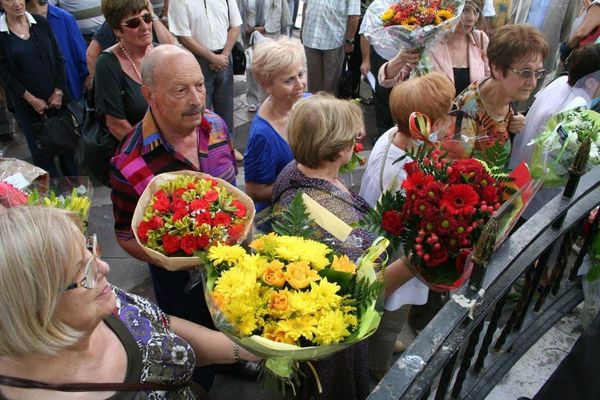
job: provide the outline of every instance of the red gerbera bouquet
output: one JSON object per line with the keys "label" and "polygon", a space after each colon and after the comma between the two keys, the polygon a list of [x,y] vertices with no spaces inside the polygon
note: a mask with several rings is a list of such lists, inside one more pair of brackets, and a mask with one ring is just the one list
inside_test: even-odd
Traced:
{"label": "red gerbera bouquet", "polygon": [[388,192],[383,194],[376,208],[361,223],[387,237],[395,248],[402,243],[405,255],[410,255],[411,263],[416,269],[419,275],[432,290],[443,291],[457,288],[469,277],[472,270],[472,264],[467,260],[479,238],[483,228],[494,212],[498,210],[512,188],[506,183],[512,179],[505,174],[492,174],[483,162],[475,159],[449,161],[440,149],[423,146],[405,167],[408,177],[402,183],[400,191],[392,193]]}
{"label": "red gerbera bouquet", "polygon": [[131,224],[136,238],[150,256],[166,268],[173,270],[198,265],[198,254],[218,243],[231,245],[239,243],[245,238],[252,224],[254,209],[252,201],[245,194],[226,182],[208,175],[191,171],[182,171],[158,175],[150,183],[140,198]]}

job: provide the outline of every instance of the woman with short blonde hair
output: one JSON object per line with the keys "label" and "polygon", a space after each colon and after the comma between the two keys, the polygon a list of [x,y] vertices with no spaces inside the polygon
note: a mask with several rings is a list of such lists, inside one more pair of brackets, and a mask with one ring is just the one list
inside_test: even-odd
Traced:
{"label": "woman with short blonde hair", "polygon": [[[340,167],[351,159],[355,139],[365,131],[361,108],[353,101],[337,99],[327,93],[321,92],[297,103],[292,110],[288,126],[289,142],[296,159],[286,166],[277,179],[273,189],[273,214],[277,215],[289,206],[298,192],[309,196],[348,225],[354,225],[366,215],[370,207],[360,196],[350,191],[338,177]],[[367,363],[367,342],[362,342],[329,357],[313,363],[322,384],[323,392],[317,398],[324,399],[340,399],[353,400],[366,398],[370,391]],[[321,227],[317,227],[317,239],[328,244],[338,253],[356,261],[373,242],[376,235],[363,228],[355,228],[344,242]],[[411,273],[399,259],[385,268],[386,294],[413,277]],[[317,389],[313,378],[306,378],[300,387],[300,398],[311,398]],[[305,371],[307,377],[313,377],[307,367]]]}
{"label": "woman with short blonde hair", "polygon": [[315,169],[321,168],[327,162],[336,161],[340,156],[340,152],[352,148],[357,137],[365,129],[361,109],[356,103],[349,101],[341,101],[322,92],[312,98],[301,101],[294,106],[288,124],[289,143],[297,162],[305,166]]}
{"label": "woman with short blonde hair", "polygon": [[257,212],[266,208],[270,205],[273,184],[281,170],[294,158],[288,143],[287,125],[290,112],[294,104],[305,96],[306,80],[304,67],[305,59],[303,47],[298,43],[286,37],[282,37],[277,40],[265,39],[258,43],[255,48],[253,57],[252,70],[255,77],[268,96],[259,109],[250,127],[247,147],[244,154],[244,165],[246,192],[254,200]]}

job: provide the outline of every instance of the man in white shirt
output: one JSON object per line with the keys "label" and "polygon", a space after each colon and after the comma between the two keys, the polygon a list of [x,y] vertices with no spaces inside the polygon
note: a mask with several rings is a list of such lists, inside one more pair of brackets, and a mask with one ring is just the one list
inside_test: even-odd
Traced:
{"label": "man in white shirt", "polygon": [[234,125],[233,120],[233,72],[230,54],[239,34],[242,21],[236,0],[170,0],[168,11],[168,25],[171,32],[178,37],[181,44],[195,55],[200,65],[205,78],[206,96],[206,106],[212,109],[225,121],[232,137]]}

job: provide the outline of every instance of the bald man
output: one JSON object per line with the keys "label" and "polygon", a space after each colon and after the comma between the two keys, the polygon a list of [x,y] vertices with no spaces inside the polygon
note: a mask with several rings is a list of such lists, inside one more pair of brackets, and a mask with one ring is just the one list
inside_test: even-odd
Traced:
{"label": "bald man", "polygon": [[[117,241],[124,250],[137,259],[148,262],[157,302],[160,308],[167,314],[177,316],[213,329],[213,322],[205,302],[202,285],[196,285],[190,292],[185,290],[190,277],[187,271],[172,272],[154,264],[136,241],[131,228],[131,220],[139,197],[153,177],[161,173],[182,170],[200,171],[223,179],[235,185],[237,170],[233,153],[233,148],[225,122],[212,111],[205,109],[206,91],[204,85],[204,77],[197,61],[189,51],[173,45],[162,45],[149,52],[142,62],[141,71],[143,85],[141,91],[150,107],[142,121],[135,126],[120,145],[115,156],[111,161],[112,200],[115,223],[114,227]],[[196,379],[208,390],[212,384],[213,372]]]}
{"label": "bald man", "polygon": [[232,146],[225,123],[219,116],[205,108],[206,93],[203,74],[195,58],[189,51],[173,45],[162,45],[152,50],[143,60],[141,70],[143,84],[141,90],[150,107],[142,121],[133,128],[119,147],[112,161],[111,181],[113,186],[111,196],[113,203],[116,238],[122,248],[135,258],[149,263],[158,305],[166,312],[212,328],[212,320],[205,305],[201,285],[188,293],[183,293],[189,277],[188,272],[171,272],[151,263],[147,255],[135,240],[131,228],[131,220],[137,201],[150,180],[157,174],[180,170],[195,170],[221,178],[235,185],[236,169]]}

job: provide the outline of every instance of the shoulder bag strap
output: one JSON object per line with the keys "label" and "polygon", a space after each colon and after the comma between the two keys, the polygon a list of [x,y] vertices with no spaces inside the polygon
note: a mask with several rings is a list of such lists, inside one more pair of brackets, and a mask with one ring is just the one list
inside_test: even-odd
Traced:
{"label": "shoulder bag strap", "polygon": [[388,140],[382,161],[382,163],[380,171],[380,180],[379,182],[380,190],[383,194],[384,188],[383,183],[384,173],[387,157],[393,140],[398,131],[396,131],[392,133],[394,134],[389,134],[388,136]]}

